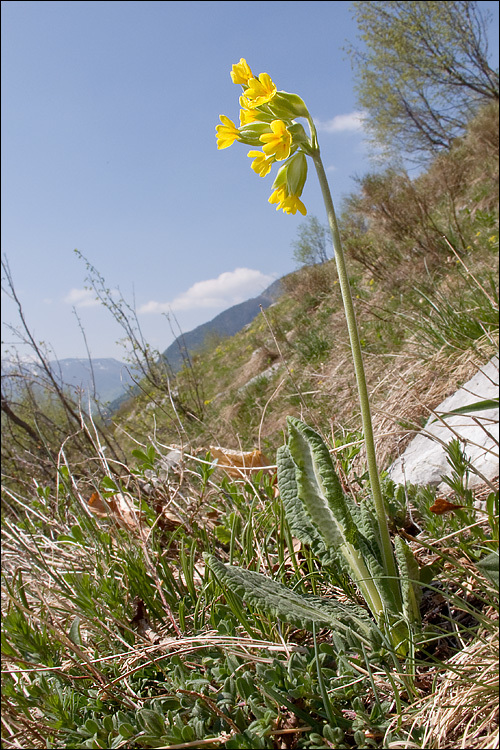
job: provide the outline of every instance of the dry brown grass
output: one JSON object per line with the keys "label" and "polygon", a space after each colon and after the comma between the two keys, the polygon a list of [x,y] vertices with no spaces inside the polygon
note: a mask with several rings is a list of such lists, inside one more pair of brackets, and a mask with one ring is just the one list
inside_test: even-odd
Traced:
{"label": "dry brown grass", "polygon": [[[402,452],[430,415],[431,411],[447,397],[453,394],[460,385],[472,377],[494,354],[496,349],[494,341],[485,340],[480,344],[480,354],[471,351],[447,353],[442,350],[426,360],[422,359],[415,344],[410,343],[401,354],[386,356],[365,354],[365,368],[371,399],[373,421],[379,465],[386,468]],[[348,355],[334,361],[330,361],[317,376],[318,385],[331,397],[331,413],[328,417],[334,431],[340,428],[354,431],[359,429],[360,423],[358,400],[352,363]],[[360,461],[365,461],[361,454]]]}
{"label": "dry brown grass", "polygon": [[[496,352],[497,340],[491,336],[475,343],[476,351],[437,351],[434,355],[423,358],[420,344],[414,340],[407,341],[398,354],[364,353],[366,375],[370,394],[379,467],[385,468],[400,455],[437,406],[474,375]],[[322,432],[355,432],[361,429],[358,394],[343,311],[335,311],[329,317],[329,331],[336,344],[326,361],[317,365],[301,365],[292,346],[278,345],[271,338],[235,371],[231,389],[233,393],[256,375],[266,370],[270,363],[281,362],[280,375],[270,383],[265,399],[266,405],[258,436],[273,441],[284,427],[286,415],[293,413],[309,422]],[[236,449],[243,448],[235,437],[234,422],[238,414],[240,400],[235,396],[219,407],[216,432],[220,443]],[[290,397],[300,390],[307,394],[308,410],[296,399],[298,406],[291,406]],[[257,448],[257,435],[254,444],[244,444],[243,449]],[[360,454],[358,470],[365,458]]]}
{"label": "dry brown grass", "polygon": [[278,352],[272,347],[261,346],[253,351],[248,361],[243,364],[234,374],[233,380],[231,386],[232,388],[237,389],[243,387],[250,380],[263,372],[279,358]]}
{"label": "dry brown grass", "polygon": [[435,681],[436,686],[433,692],[420,700],[417,709],[415,704],[406,711],[402,718],[403,725],[409,732],[416,728],[423,730],[423,735],[418,744],[411,740],[391,743],[390,748],[428,748],[432,750],[441,750],[447,748],[470,748],[476,750],[493,750],[499,747],[499,722],[498,699],[499,665],[499,644],[498,630],[483,640],[477,640],[450,658],[447,664],[448,669],[441,671]]}
{"label": "dry brown grass", "polygon": [[[419,361],[413,353],[409,352],[398,357],[389,372],[381,372],[375,390],[373,401],[373,420],[380,466],[386,466],[400,454],[429,417],[432,409],[436,408],[443,400],[454,393],[460,385],[470,379],[478,370],[495,352],[494,345],[484,342],[483,347],[484,357],[470,351],[450,354],[440,351],[427,361]],[[381,363],[376,363],[379,370]]]}

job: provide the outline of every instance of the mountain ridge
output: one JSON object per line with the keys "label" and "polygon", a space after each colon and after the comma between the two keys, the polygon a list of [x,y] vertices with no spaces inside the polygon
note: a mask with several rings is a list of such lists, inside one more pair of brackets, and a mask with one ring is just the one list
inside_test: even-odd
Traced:
{"label": "mountain ridge", "polygon": [[[61,385],[65,385],[81,393],[82,399],[88,400],[92,396],[94,389],[99,401],[106,404],[111,414],[117,410],[121,404],[136,392],[135,380],[131,374],[128,366],[114,357],[104,358],[65,358],[48,361],[54,375]],[[160,356],[166,361],[174,374],[180,370],[191,355],[204,346],[208,336],[213,333],[218,337],[231,337],[254,320],[261,308],[266,309],[278,299],[282,290],[281,279],[277,279],[258,296],[232,306],[218,314],[211,320],[196,327],[190,331],[179,335]],[[13,362],[10,368],[8,359],[2,361],[2,376],[9,380],[9,374],[15,367],[23,374],[35,380],[42,372],[40,365],[33,361]]]}
{"label": "mountain ridge", "polygon": [[[276,280],[259,295],[232,306],[221,312],[211,320],[196,327],[190,331],[181,334],[160,354],[174,375],[178,373],[191,356],[202,348],[211,334],[224,338],[233,336],[252,322],[262,309],[266,309],[276,302],[283,291],[282,278]],[[120,395],[112,402],[108,406],[111,413],[116,412],[125,401],[139,392],[136,386]]]}
{"label": "mountain ridge", "polygon": [[161,355],[167,362],[174,374],[181,369],[189,355],[194,353],[203,346],[207,338],[211,334],[226,337],[232,336],[239,332],[244,326],[250,324],[259,312],[261,308],[266,309],[277,300],[282,292],[282,279],[277,279],[258,296],[232,306],[220,313],[211,320],[198,326],[187,333],[181,333]]}
{"label": "mountain ridge", "polygon": [[[67,386],[77,393],[81,394],[82,400],[87,401],[89,397],[93,400],[94,389],[98,400],[103,403],[111,402],[121,395],[134,381],[126,364],[114,358],[64,358],[57,360],[49,360],[48,364],[56,381],[62,386]],[[14,379],[11,373],[15,371],[36,383],[37,379],[41,384],[47,377],[40,365],[35,361],[25,361],[17,362],[4,359],[2,363],[2,378],[15,389]]]}

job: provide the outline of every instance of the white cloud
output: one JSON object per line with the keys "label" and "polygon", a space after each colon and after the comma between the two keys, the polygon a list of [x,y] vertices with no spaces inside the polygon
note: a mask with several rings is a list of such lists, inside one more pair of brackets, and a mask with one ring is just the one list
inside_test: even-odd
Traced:
{"label": "white cloud", "polygon": [[186,291],[179,295],[169,302],[159,302],[152,300],[141,306],[137,312],[141,313],[151,313],[156,314],[173,311],[207,308],[223,308],[235,305],[259,294],[274,281],[274,276],[264,274],[257,270],[245,268],[238,268],[233,271],[223,273],[214,279],[197,282]]}
{"label": "white cloud", "polygon": [[343,132],[348,131],[355,132],[363,129],[363,122],[366,117],[365,113],[361,111],[354,111],[353,113],[337,115],[330,120],[325,121],[313,120],[318,131],[329,133]]}
{"label": "white cloud", "polygon": [[79,289],[73,288],[63,299],[64,303],[70,304],[76,307],[88,307],[98,305],[99,303],[95,296],[95,292],[88,289]]}

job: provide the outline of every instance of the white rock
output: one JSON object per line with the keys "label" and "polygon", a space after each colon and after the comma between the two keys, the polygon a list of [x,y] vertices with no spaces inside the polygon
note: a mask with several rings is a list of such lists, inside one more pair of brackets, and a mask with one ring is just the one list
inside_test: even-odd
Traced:
{"label": "white rock", "polygon": [[[498,442],[499,438],[499,409],[495,408],[472,413],[471,416],[457,415],[436,421],[434,415],[429,419],[424,429],[414,438],[400,458],[393,463],[389,470],[389,477],[398,484],[408,483],[422,485],[439,485],[439,491],[445,491],[447,485],[441,484],[442,476],[449,473],[450,468],[443,445],[458,437],[465,442],[465,451],[475,467],[488,481],[499,476]],[[499,366],[499,357],[495,357],[454,394],[443,401],[435,410],[436,414],[443,414],[481,400],[498,398]],[[469,477],[469,486],[473,487],[481,484],[483,480],[472,472]]]}

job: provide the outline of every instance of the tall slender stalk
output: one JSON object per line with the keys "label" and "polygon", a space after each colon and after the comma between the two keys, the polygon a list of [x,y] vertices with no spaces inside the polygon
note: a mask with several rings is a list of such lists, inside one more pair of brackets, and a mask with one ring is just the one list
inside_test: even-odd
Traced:
{"label": "tall slender stalk", "polygon": [[[252,169],[264,178],[276,162],[283,162],[276,175],[269,201],[287,214],[308,213],[300,198],[307,178],[307,155],[313,160],[320,184],[330,226],[341,292],[348,329],[358,390],[370,483],[378,529],[378,540],[368,520],[369,534],[375,548],[381,548],[373,561],[372,546],[358,534],[352,516],[359,517],[359,508],[353,508],[351,513],[335,474],[328,450],[319,436],[297,420],[288,417],[290,431],[288,445],[278,456],[278,473],[281,477],[280,493],[290,495],[289,509],[292,519],[299,516],[303,542],[309,543],[318,536],[321,544],[331,551],[340,544],[342,559],[366,594],[368,605],[377,622],[387,627],[399,654],[405,651],[407,635],[404,619],[407,610],[416,621],[419,613],[414,612],[416,596],[403,585],[402,576],[406,575],[409,581],[414,579],[411,552],[397,542],[394,548],[391,542],[377,464],[368,392],[356,319],[345,260],[333,203],[325,171],[321,160],[315,125],[304,102],[298,95],[284,91],[279,91],[267,73],[255,77],[246,60],[242,58],[232,67],[231,76],[234,83],[242,87],[240,120],[243,124],[238,128],[226,115],[220,115],[221,124],[216,127],[217,147],[222,150],[238,141],[253,148],[262,146],[262,151],[252,150],[247,153],[253,159]],[[247,576],[245,571],[240,589],[254,597],[253,581]],[[275,593],[282,613],[287,595],[286,590]],[[308,120],[310,136],[297,120],[301,118]],[[242,573],[232,570],[228,575],[236,579]],[[357,540],[359,549],[351,542],[350,535]],[[372,517],[362,509],[362,518]],[[271,603],[264,595],[259,600]]]}
{"label": "tall slender stalk", "polygon": [[308,119],[313,147],[311,153],[321,188],[331,232],[340,287],[347,323],[359,396],[363,429],[367,458],[368,470],[377,519],[385,571],[392,579],[391,583],[396,601],[401,601],[400,591],[397,579],[397,571],[387,521],[376,458],[375,446],[368,392],[359,335],[342,244],[331,193],[317,143],[316,132],[312,119]]}

